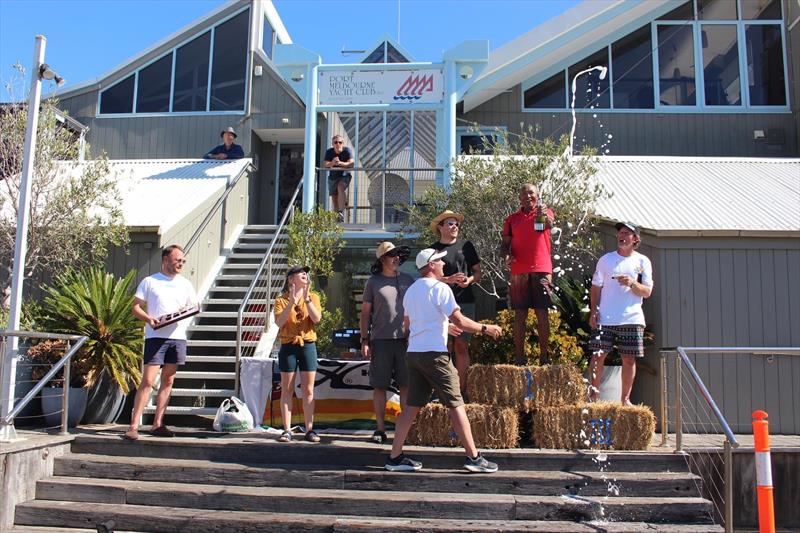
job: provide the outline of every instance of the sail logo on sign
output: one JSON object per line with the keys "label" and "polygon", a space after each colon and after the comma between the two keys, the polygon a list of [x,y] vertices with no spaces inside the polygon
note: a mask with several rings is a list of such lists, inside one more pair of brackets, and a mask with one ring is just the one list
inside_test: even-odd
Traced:
{"label": "sail logo on sign", "polygon": [[425,75],[422,76],[411,74],[403,83],[397,91],[394,100],[417,100],[421,98],[423,93],[428,92],[433,92],[434,87],[433,74]]}

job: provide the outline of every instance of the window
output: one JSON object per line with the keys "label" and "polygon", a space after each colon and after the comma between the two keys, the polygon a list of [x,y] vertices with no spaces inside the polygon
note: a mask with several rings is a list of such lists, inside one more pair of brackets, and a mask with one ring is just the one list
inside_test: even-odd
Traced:
{"label": "window", "polygon": [[362,63],[385,63],[385,56],[383,42],[379,47],[374,50],[369,56],[362,61]]}
{"label": "window", "polygon": [[[234,111],[244,111],[249,35],[249,7],[190,40],[171,50],[154,62],[138,70],[120,82],[100,92],[99,114]],[[276,35],[265,19],[265,47],[271,57]]]}
{"label": "window", "polygon": [[742,19],[749,20],[780,20],[782,16],[781,8],[779,0],[741,0],[742,15]]}
{"label": "window", "polygon": [[736,2],[731,0],[697,0],[698,20],[737,20],[737,15]]}
{"label": "window", "polygon": [[701,40],[702,46],[705,100],[705,104],[715,106],[732,105],[736,106],[741,105],[741,87],[739,69],[739,58],[737,42],[737,27],[733,25],[716,25],[701,25]]}
{"label": "window", "polygon": [[694,106],[696,102],[695,70],[694,51],[693,26],[675,25],[659,25],[657,29],[658,40],[659,80],[659,96],[661,105],[670,106]]}
{"label": "window", "polygon": [[613,84],[614,92],[614,108],[625,109],[652,109],[654,105],[651,34],[649,25],[612,45]]}
{"label": "window", "polygon": [[263,27],[262,44],[262,48],[266,56],[271,59],[273,57],[273,53],[275,38],[275,33],[272,27],[268,21],[265,16]]}
{"label": "window", "polygon": [[565,73],[562,71],[547,80],[524,91],[524,107],[528,109],[561,109],[566,107],[565,78]]}
{"label": "window", "polygon": [[247,46],[249,19],[247,10],[215,28],[211,86],[211,110],[243,110],[247,62]]}
{"label": "window", "polygon": [[135,75],[130,75],[129,77],[100,93],[100,114],[131,113],[133,106],[133,98],[135,82]]}
{"label": "window", "polygon": [[162,58],[139,71],[137,89],[136,112],[169,112],[172,66],[172,53]]}
{"label": "window", "polygon": [[406,63],[410,61],[389,42],[386,42],[387,52],[387,57],[388,63]]}
{"label": "window", "polygon": [[205,111],[207,102],[209,54],[210,46],[210,31],[186,44],[176,50],[176,60],[173,111],[181,112],[198,111]]}
{"label": "window", "polygon": [[777,25],[747,25],[745,31],[746,39],[747,63],[750,105],[755,106],[786,106],[785,79],[781,27]]}
{"label": "window", "polygon": [[[591,108],[595,109],[600,108],[606,109],[610,107],[609,84],[610,80],[607,74],[601,80],[601,72],[596,70],[582,74],[575,80],[575,76],[583,71],[596,67],[608,67],[608,52],[605,48],[586,59],[570,67],[568,71],[568,88],[570,100],[574,97],[575,101],[574,105],[575,109]],[[575,81],[575,91],[572,95],[572,85]]]}
{"label": "window", "polygon": [[[690,0],[689,1],[676,8],[672,11],[658,19],[660,20],[685,21],[694,19],[693,2]],[[721,0],[729,3],[732,0]]]}

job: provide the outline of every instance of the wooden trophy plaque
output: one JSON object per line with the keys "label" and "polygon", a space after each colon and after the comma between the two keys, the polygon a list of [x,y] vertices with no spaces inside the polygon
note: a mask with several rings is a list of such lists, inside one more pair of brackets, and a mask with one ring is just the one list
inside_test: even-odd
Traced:
{"label": "wooden trophy plaque", "polygon": [[200,312],[200,306],[194,305],[173,313],[169,313],[158,317],[156,324],[152,328],[156,330],[177,322],[184,319],[195,315]]}

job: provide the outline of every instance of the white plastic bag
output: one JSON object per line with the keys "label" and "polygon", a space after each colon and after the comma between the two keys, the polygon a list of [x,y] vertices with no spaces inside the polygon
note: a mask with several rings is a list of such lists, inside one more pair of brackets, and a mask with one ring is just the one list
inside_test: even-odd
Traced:
{"label": "white plastic bag", "polygon": [[234,432],[249,431],[253,429],[254,425],[254,421],[252,415],[244,402],[234,396],[229,399],[225,399],[218,409],[213,424],[213,430],[223,432]]}

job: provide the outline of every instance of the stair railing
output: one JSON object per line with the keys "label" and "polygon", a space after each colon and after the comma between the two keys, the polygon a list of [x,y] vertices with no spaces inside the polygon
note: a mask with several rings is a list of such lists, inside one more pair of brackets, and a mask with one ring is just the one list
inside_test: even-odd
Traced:
{"label": "stair railing", "polygon": [[[251,330],[258,329],[261,333],[254,337],[258,339],[267,333],[270,327],[271,301],[274,291],[277,295],[278,288],[273,287],[273,275],[274,257],[279,243],[283,243],[287,240],[286,227],[293,218],[297,202],[303,183],[301,178],[277,227],[275,233],[266,253],[255,273],[252,281],[242,300],[237,313],[235,376],[235,395],[240,396],[240,366],[242,357],[252,356],[257,346],[249,346],[246,351],[243,341],[243,335],[246,327]],[[265,302],[263,309],[263,327],[260,320],[253,320],[254,326],[245,325],[245,315],[256,293],[263,294]],[[259,282],[266,269],[266,279],[264,284]],[[260,307],[257,312],[261,312]]]}
{"label": "stair railing", "polygon": [[[12,440],[17,437],[14,425],[14,419],[63,367],[63,388],[61,422],[61,435],[68,435],[68,420],[70,365],[67,364],[88,339],[87,336],[12,330],[1,330],[0,335],[0,354],[6,355],[6,351],[8,337],[62,340],[66,341],[67,352],[39,381],[20,401],[13,405],[8,414],[0,419],[0,440]],[[0,376],[0,380],[10,380],[11,376]],[[0,368],[0,374],[7,365],[3,364]],[[71,341],[76,343],[70,347]]]}
{"label": "stair railing", "polygon": [[[714,505],[714,518],[721,521],[726,532],[733,532],[733,481],[732,448],[738,448],[739,444],[729,424],[697,371],[688,354],[713,354],[800,355],[800,348],[744,347],[677,347],[661,349],[661,378],[660,383],[661,405],[661,446],[668,445],[669,422],[673,423],[675,434],[675,452],[681,452],[685,449],[684,438],[689,426],[697,443],[691,446],[691,453],[685,454],[689,468],[704,479],[704,487]],[[669,384],[670,372],[667,358],[674,355],[674,405],[669,405]],[[723,449],[721,454],[719,448],[721,435]],[[722,480],[723,488],[718,487],[718,480]],[[720,473],[719,464],[724,469]]]}

